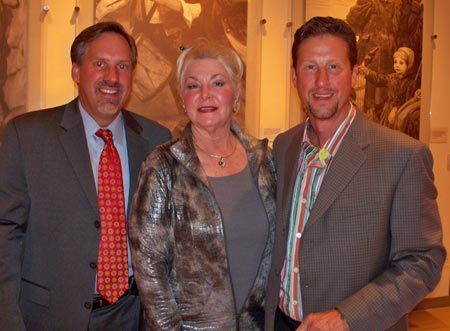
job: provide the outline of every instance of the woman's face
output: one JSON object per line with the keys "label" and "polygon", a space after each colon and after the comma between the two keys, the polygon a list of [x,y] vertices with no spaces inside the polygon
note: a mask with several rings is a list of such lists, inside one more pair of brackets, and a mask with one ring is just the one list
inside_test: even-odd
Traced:
{"label": "woman's face", "polygon": [[186,69],[184,75],[184,79],[181,85],[182,89],[181,93],[187,115],[191,121],[193,126],[205,129],[219,129],[222,127],[228,129],[231,123],[231,118],[233,110],[237,103],[239,96],[239,92],[225,68],[218,60],[205,58],[192,60],[186,64]]}
{"label": "woman's face", "polygon": [[404,75],[407,69],[407,64],[405,60],[398,56],[397,56],[395,57],[394,58],[394,64],[393,66],[394,70],[397,74]]}

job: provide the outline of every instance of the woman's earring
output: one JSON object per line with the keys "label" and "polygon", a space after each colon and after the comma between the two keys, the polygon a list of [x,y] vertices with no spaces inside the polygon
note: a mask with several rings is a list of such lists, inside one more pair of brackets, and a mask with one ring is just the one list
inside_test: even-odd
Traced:
{"label": "woman's earring", "polygon": [[239,101],[237,100],[234,105],[232,111],[233,113],[237,113],[239,109]]}

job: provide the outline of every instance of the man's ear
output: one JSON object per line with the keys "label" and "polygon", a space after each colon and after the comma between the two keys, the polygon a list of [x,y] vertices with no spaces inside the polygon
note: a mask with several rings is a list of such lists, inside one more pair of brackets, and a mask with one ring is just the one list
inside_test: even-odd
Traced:
{"label": "man's ear", "polygon": [[78,64],[74,63],[72,63],[72,66],[71,73],[73,81],[75,81],[78,85],[80,78],[80,68]]}
{"label": "man's ear", "polygon": [[297,85],[297,76],[295,67],[291,66],[291,73],[292,81],[295,86]]}

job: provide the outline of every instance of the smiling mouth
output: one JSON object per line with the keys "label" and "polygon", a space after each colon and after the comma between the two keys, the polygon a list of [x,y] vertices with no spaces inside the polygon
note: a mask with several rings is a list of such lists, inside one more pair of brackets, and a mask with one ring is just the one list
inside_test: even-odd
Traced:
{"label": "smiling mouth", "polygon": [[104,95],[113,96],[119,95],[122,89],[120,84],[108,84],[104,82],[102,82],[97,85],[97,90]]}
{"label": "smiling mouth", "polygon": [[206,106],[204,107],[199,107],[198,110],[199,112],[206,113],[212,112],[217,110],[217,107],[211,106]]}
{"label": "smiling mouth", "polygon": [[100,88],[99,91],[103,94],[109,95],[112,96],[117,95],[119,92],[120,91],[116,89]]}
{"label": "smiling mouth", "polygon": [[331,92],[315,92],[317,93],[312,93],[312,96],[315,98],[320,99],[324,99],[329,98],[333,96],[333,93]]}

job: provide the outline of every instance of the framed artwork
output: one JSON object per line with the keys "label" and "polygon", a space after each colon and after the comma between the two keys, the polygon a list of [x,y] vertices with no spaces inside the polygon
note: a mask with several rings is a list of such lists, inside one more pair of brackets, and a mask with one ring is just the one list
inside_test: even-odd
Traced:
{"label": "framed artwork", "polygon": [[315,16],[333,16],[346,20],[354,30],[357,36],[359,73],[353,96],[355,104],[372,120],[389,127],[403,132],[415,138],[425,140],[422,126],[426,121],[429,110],[429,91],[423,91],[427,84],[423,84],[424,80],[425,69],[429,69],[431,58],[424,58],[424,9],[425,3],[419,0],[305,0],[305,20]]}
{"label": "framed artwork", "polygon": [[[245,62],[246,58],[247,24],[247,0],[224,1],[220,0],[186,0],[182,1],[160,0],[97,0],[95,6],[95,21],[112,20],[120,22],[135,39],[138,47],[138,62],[135,72],[132,93],[127,108],[159,122],[169,128],[175,136],[179,135],[187,120],[183,113],[181,101],[178,94],[175,63],[178,57],[184,49],[189,47],[198,38],[205,38],[218,41],[233,47]],[[245,117],[245,100],[241,100],[241,110],[236,114],[238,122],[244,123]]]}
{"label": "framed artwork", "polygon": [[27,18],[28,8],[27,1],[23,0],[0,0],[0,145],[3,131],[8,120],[21,113],[26,112],[27,102],[27,90],[26,86],[27,76],[26,46],[27,34]]}

